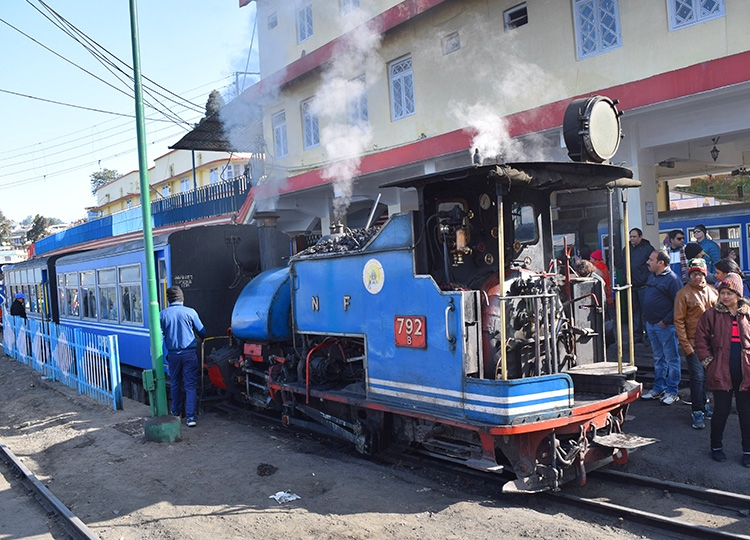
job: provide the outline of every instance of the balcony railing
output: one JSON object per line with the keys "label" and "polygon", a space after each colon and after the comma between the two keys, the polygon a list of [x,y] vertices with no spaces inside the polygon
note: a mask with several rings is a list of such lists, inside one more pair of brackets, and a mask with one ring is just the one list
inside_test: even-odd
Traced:
{"label": "balcony railing", "polygon": [[[243,175],[226,181],[201,187],[196,190],[180,193],[151,202],[152,228],[156,229],[165,226],[195,221],[213,217],[230,215],[238,211],[244,203],[251,186],[250,178]],[[52,235],[36,242],[35,253],[39,255],[83,243],[139,231],[143,230],[142,210],[139,206],[118,213],[101,217]]]}

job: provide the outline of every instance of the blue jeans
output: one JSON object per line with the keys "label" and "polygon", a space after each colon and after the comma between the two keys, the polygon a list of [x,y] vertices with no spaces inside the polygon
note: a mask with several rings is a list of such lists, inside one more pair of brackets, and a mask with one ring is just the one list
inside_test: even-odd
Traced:
{"label": "blue jeans", "polygon": [[177,353],[169,353],[167,356],[170,374],[170,389],[172,401],[171,409],[173,414],[177,415],[181,412],[183,404],[182,389],[183,383],[185,391],[185,408],[187,417],[197,416],[197,394],[199,367],[197,355],[194,350]]}
{"label": "blue jeans", "polygon": [[695,352],[685,356],[688,368],[690,380],[690,391],[692,406],[691,404],[692,411],[704,411],[706,400],[705,377],[705,371]]}
{"label": "blue jeans", "polygon": [[677,394],[681,375],[681,363],[678,351],[678,341],[674,324],[663,328],[657,324],[645,323],[654,355],[654,367],[655,377],[653,390],[658,393],[665,391],[670,394]]}

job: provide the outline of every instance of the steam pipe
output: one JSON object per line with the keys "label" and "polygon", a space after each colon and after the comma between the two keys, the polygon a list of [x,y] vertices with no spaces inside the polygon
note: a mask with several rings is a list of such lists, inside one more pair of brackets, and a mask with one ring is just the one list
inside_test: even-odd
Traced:
{"label": "steam pipe", "polygon": [[379,193],[375,202],[373,206],[365,227],[367,229],[369,229],[371,225],[373,219],[378,205],[380,200],[381,200],[382,195],[383,194]]}
{"label": "steam pipe", "polygon": [[[613,202],[614,190],[608,187],[608,198],[607,196],[609,217],[608,243],[610,259],[610,264],[611,272],[614,272],[614,248],[613,241],[614,219],[614,200]],[[615,298],[615,310],[617,337],[617,353],[618,373],[623,374],[622,363],[622,339],[621,316],[621,297],[618,293]]]}
{"label": "steam pipe", "polygon": [[[628,235],[628,242],[625,251],[625,262],[626,284],[627,290],[626,294],[628,311],[629,366],[634,366],[634,347],[633,324],[633,306],[631,272],[630,262],[631,256]],[[621,189],[621,193],[623,208],[623,223],[625,234],[629,235],[629,224],[627,198],[627,189]]]}
{"label": "steam pipe", "polygon": [[[502,374],[502,380],[508,380],[507,367],[506,336],[506,312],[505,289],[505,252],[504,229],[504,205],[502,187],[496,183],[496,190],[498,214],[498,259],[499,273],[498,277],[502,292],[502,296],[500,299],[500,329],[501,353],[500,366]],[[495,376],[497,379],[497,372]]]}

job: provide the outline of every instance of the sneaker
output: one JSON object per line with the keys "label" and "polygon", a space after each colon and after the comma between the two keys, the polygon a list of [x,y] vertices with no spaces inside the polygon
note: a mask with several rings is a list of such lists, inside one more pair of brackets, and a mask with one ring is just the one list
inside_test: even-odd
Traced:
{"label": "sneaker", "polygon": [[705,405],[704,414],[706,419],[712,419],[712,414],[713,414],[708,404]]}
{"label": "sneaker", "polygon": [[680,400],[679,395],[675,394],[673,394],[665,393],[663,397],[661,399],[661,403],[666,405],[670,405]]}
{"label": "sneaker", "polygon": [[186,425],[189,427],[194,427],[198,424],[197,423],[196,417],[192,416],[189,416],[186,421]]}
{"label": "sneaker", "polygon": [[692,428],[697,429],[704,429],[705,427],[704,413],[701,411],[692,411]]}
{"label": "sneaker", "polygon": [[750,467],[750,453],[744,453],[743,456],[742,461],[742,465],[745,467]]}
{"label": "sneaker", "polygon": [[170,412],[171,416],[179,418],[181,417],[181,413],[172,411]]}
{"label": "sneaker", "polygon": [[664,394],[664,392],[657,392],[653,389],[648,392],[649,393],[643,394],[641,395],[641,399],[650,400],[657,399],[661,399]]}
{"label": "sneaker", "polygon": [[[712,455],[712,459],[717,462],[722,462],[726,461],[727,458],[725,453],[724,453],[723,449],[712,449],[711,453]],[[743,465],[744,463],[744,455],[743,457]]]}

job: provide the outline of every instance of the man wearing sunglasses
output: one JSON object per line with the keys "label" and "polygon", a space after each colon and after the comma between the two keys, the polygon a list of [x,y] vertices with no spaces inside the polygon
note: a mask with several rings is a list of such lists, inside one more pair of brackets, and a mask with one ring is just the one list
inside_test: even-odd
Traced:
{"label": "man wearing sunglasses", "polygon": [[670,269],[680,278],[683,285],[687,282],[687,266],[688,262],[684,251],[685,241],[685,235],[683,231],[679,230],[673,230],[668,233],[668,241],[667,252],[670,257]]}

